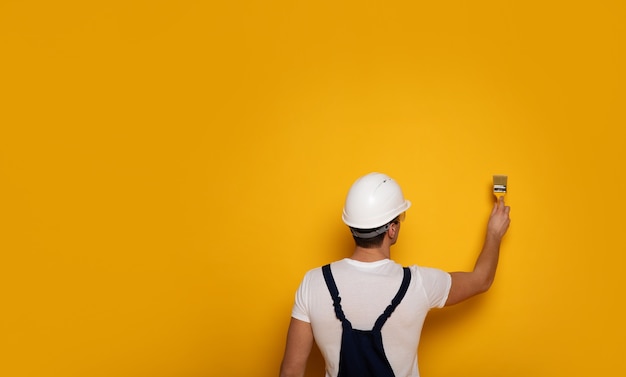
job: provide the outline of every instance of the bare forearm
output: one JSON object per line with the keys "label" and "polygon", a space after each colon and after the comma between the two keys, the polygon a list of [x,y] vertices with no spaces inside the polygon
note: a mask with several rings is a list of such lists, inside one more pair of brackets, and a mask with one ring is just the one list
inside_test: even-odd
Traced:
{"label": "bare forearm", "polygon": [[483,292],[489,289],[494,280],[498,263],[501,243],[503,237],[506,233],[510,222],[509,215],[510,208],[505,206],[503,196],[496,203],[490,217],[483,247],[474,267],[474,273],[479,285],[479,292]]}
{"label": "bare forearm", "polygon": [[505,206],[503,197],[496,204],[493,209],[488,223],[487,232],[482,250],[478,257],[472,272],[454,272],[450,274],[452,281],[451,287],[446,305],[453,305],[463,301],[473,296],[487,291],[491,286],[494,280],[498,264],[500,249],[502,238],[506,233],[510,222],[509,215],[510,208]]}
{"label": "bare forearm", "polygon": [[488,233],[485,239],[483,247],[474,267],[473,271],[476,276],[476,278],[479,282],[479,292],[484,292],[488,290],[494,281],[498,263],[501,243],[501,238]]}

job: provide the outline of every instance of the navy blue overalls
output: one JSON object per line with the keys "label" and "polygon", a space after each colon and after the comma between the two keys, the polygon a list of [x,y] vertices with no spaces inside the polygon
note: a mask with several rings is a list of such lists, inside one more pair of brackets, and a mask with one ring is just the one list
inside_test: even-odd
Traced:
{"label": "navy blue overalls", "polygon": [[351,324],[345,316],[341,307],[339,293],[330,269],[330,264],[321,267],[326,284],[332,297],[336,316],[342,323],[342,334],[338,377],[395,377],[384,351],[381,331],[382,327],[403,298],[408,288],[411,278],[410,268],[404,267],[404,275],[401,287],[389,305],[376,321],[372,330],[363,330],[353,329]]}

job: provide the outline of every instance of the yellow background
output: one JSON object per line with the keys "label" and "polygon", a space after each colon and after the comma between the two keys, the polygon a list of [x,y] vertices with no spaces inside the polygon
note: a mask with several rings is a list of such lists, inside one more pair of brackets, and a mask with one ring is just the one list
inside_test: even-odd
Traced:
{"label": "yellow background", "polygon": [[[345,194],[355,178],[373,170],[394,176],[413,204],[392,255],[398,262],[458,270],[470,268],[480,248],[491,201],[491,174],[508,174],[512,224],[505,241],[496,283],[490,292],[458,306],[433,312],[427,321],[419,350],[422,376],[617,376],[625,374],[624,244],[625,83],[625,7],[623,1],[495,1],[239,2],[165,1],[1,1],[0,8],[0,376],[124,377],[277,376],[294,293],[306,270],[351,254],[352,239],[339,218]],[[312,354],[309,376],[322,376],[323,366],[317,351]]]}

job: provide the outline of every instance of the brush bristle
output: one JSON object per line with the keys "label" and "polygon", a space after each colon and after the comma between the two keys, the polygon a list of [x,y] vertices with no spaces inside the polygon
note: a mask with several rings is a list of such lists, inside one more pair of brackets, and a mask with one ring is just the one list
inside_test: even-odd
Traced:
{"label": "brush bristle", "polygon": [[507,180],[508,176],[504,175],[494,175],[493,178],[493,189],[494,193],[506,193],[507,191]]}
{"label": "brush bristle", "polygon": [[498,184],[499,185],[506,185],[508,176],[506,175],[494,175],[493,177],[493,181],[494,185]]}

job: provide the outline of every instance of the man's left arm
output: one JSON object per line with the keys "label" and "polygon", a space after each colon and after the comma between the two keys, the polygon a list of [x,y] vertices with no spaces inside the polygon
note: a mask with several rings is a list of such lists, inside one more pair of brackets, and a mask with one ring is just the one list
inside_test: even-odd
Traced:
{"label": "man's left arm", "polygon": [[307,361],[311,351],[314,340],[311,325],[310,323],[299,320],[292,317],[288,331],[284,357],[281,364],[280,373],[280,377],[303,377],[306,369]]}

